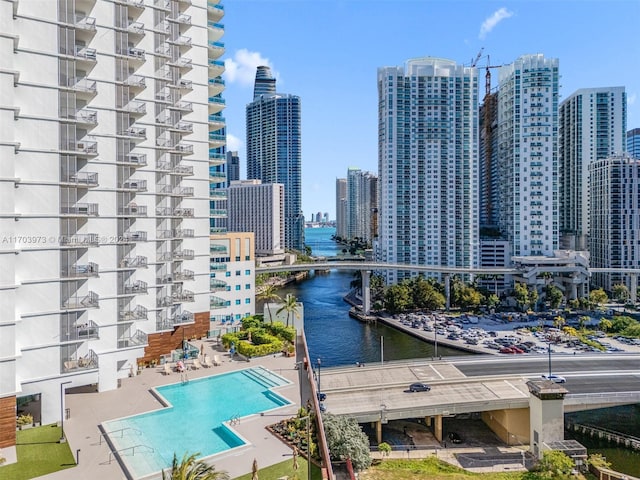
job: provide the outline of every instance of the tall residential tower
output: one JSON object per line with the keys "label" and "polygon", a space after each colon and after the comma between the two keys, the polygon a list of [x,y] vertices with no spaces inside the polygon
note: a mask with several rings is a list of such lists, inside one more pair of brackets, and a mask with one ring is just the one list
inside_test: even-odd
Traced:
{"label": "tall residential tower", "polygon": [[264,184],[275,183],[283,183],[285,191],[285,248],[304,252],[304,218],[302,210],[301,137],[301,102],[298,96],[287,94],[276,93],[276,81],[268,67],[262,66],[257,69],[253,101],[246,108],[247,179],[260,179]]}

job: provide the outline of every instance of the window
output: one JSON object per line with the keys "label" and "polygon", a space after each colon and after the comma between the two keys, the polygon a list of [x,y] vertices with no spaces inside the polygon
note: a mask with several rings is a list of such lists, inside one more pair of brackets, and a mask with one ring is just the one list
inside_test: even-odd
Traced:
{"label": "window", "polygon": [[248,269],[246,270],[245,271],[245,275],[251,275],[251,271]]}
{"label": "window", "polygon": [[240,270],[236,270],[235,273],[236,276],[240,276],[241,275],[241,271]]}
{"label": "window", "polygon": [[246,298],[245,300],[245,304],[249,304],[251,303],[251,299],[250,298]]}
{"label": "window", "polygon": [[245,284],[245,289],[250,289],[251,287],[251,285],[249,284]]}
{"label": "window", "polygon": [[242,304],[241,303],[241,302],[238,298],[236,301],[235,299],[235,304],[238,305]]}
{"label": "window", "polygon": [[228,277],[230,277],[231,276],[231,272],[227,271],[226,273],[225,271],[225,276]]}
{"label": "window", "polygon": [[241,286],[240,285],[236,285],[235,288],[236,292],[237,291],[241,290]]}

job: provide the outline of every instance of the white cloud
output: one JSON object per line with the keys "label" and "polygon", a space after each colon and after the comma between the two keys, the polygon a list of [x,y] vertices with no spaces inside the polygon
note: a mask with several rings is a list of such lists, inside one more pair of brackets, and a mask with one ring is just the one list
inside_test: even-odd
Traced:
{"label": "white cloud", "polygon": [[232,134],[228,133],[227,132],[226,138],[226,142],[227,150],[230,151],[237,151],[241,149],[242,147],[242,142],[239,138]]}
{"label": "white cloud", "polygon": [[480,29],[479,38],[484,39],[488,33],[489,33],[503,20],[512,16],[513,16],[513,12],[508,11],[507,9],[503,7],[496,11],[483,22]]}
{"label": "white cloud", "polygon": [[627,101],[628,105],[634,105],[636,101],[637,97],[637,94],[635,93],[631,94],[630,93],[627,97]]}
{"label": "white cloud", "polygon": [[256,70],[258,66],[270,66],[273,74],[278,79],[279,75],[275,70],[269,59],[262,56],[261,52],[252,52],[246,49],[241,49],[236,51],[234,57],[225,59],[225,71],[223,75],[226,82],[233,83],[237,83],[243,86],[253,86],[254,83]]}

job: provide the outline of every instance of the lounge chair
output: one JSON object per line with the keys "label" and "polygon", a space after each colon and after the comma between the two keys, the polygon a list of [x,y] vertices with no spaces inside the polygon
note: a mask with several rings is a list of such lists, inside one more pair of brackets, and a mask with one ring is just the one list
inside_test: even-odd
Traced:
{"label": "lounge chair", "polygon": [[222,361],[218,355],[214,355],[212,361],[214,366],[220,366],[222,363]]}
{"label": "lounge chair", "polygon": [[207,368],[213,367],[214,366],[209,356],[207,355],[205,355],[203,360],[202,365]]}
{"label": "lounge chair", "polygon": [[172,368],[170,363],[165,363],[164,365],[164,369],[163,371],[164,375],[170,375],[172,372]]}
{"label": "lounge chair", "polygon": [[192,362],[192,369],[196,370],[202,368],[202,365],[200,361],[196,358],[194,358]]}

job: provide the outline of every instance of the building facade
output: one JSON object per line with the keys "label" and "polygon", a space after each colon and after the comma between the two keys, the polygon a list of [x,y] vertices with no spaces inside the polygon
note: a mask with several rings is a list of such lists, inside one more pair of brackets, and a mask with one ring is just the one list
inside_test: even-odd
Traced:
{"label": "building facade", "polygon": [[233,232],[250,232],[254,233],[255,251],[256,256],[265,256],[282,255],[285,251],[284,203],[285,195],[284,186],[278,183],[264,184],[259,180],[244,180],[231,183],[227,193],[228,197],[228,231]]}
{"label": "building facade", "polygon": [[53,1],[0,2],[0,106],[3,127],[0,133],[0,303],[2,307],[0,333],[0,448],[15,444],[15,404],[25,398],[39,399],[39,421],[46,424],[60,420],[65,389],[94,383],[100,391],[118,388],[118,380],[136,372],[137,366],[179,346],[185,330],[190,337],[205,333],[209,323],[209,293],[206,288],[209,241],[209,150],[205,139],[209,129],[206,119],[211,79],[223,72],[223,64],[211,72],[210,49],[225,50],[210,42],[224,33],[218,21],[225,13],[218,1],[87,0],[83,2]]}
{"label": "building facade", "polygon": [[[477,69],[456,64],[449,60],[427,57],[409,60],[405,66],[379,68],[377,73],[379,109],[379,157],[378,164],[379,186],[379,238],[375,248],[377,259],[381,262],[470,267],[479,265],[478,218],[478,87]],[[394,283],[413,274],[407,272],[387,272],[387,281]]]}
{"label": "building facade", "polygon": [[376,233],[373,227],[376,225],[375,218],[377,210],[377,176],[369,172],[364,172],[357,168],[352,167],[348,169],[347,176],[347,231],[346,238],[349,240],[359,239],[368,243],[372,242]]}
{"label": "building facade", "polygon": [[239,157],[237,151],[227,151],[226,171],[227,179],[227,186],[231,185],[231,182],[240,180],[240,162]]}
{"label": "building facade", "polygon": [[[591,194],[589,250],[591,268],[621,268],[636,269],[640,268],[640,219],[637,213],[640,209],[640,160],[626,154],[622,154],[595,161],[589,164],[589,186]],[[610,292],[614,285],[622,283],[631,289],[630,277],[620,273],[596,273],[592,275],[591,283]]]}
{"label": "building facade", "polygon": [[347,178],[337,178],[336,183],[336,237],[346,238],[347,234]]}
{"label": "building facade", "polygon": [[216,331],[219,324],[236,323],[246,317],[255,315],[255,273],[254,234],[249,232],[228,232],[220,234],[215,234],[210,236],[210,286],[211,298],[210,302],[211,314],[211,331]]}
{"label": "building facade", "polygon": [[626,137],[626,95],[624,87],[607,87],[605,88],[587,88],[576,91],[561,103],[559,109],[559,152],[560,178],[559,191],[560,229],[562,246],[568,249],[581,250],[587,249],[589,230],[589,191],[588,186],[589,170],[588,166],[591,162],[624,152]]}
{"label": "building facade", "polygon": [[285,195],[285,248],[304,252],[304,229],[305,221],[302,209],[302,178],[301,125],[301,98],[295,95],[275,93],[275,81],[268,66],[258,67],[253,100],[246,109],[247,179],[258,179],[265,183],[280,183],[284,185]]}
{"label": "building facade", "polygon": [[635,128],[628,131],[626,137],[626,150],[629,155],[635,158],[640,158],[640,128]]}
{"label": "building facade", "polygon": [[558,86],[559,76],[557,59],[549,59],[540,54],[520,56],[514,63],[499,68],[498,106],[498,227],[511,246],[511,256],[552,255],[559,245],[558,210]]}

